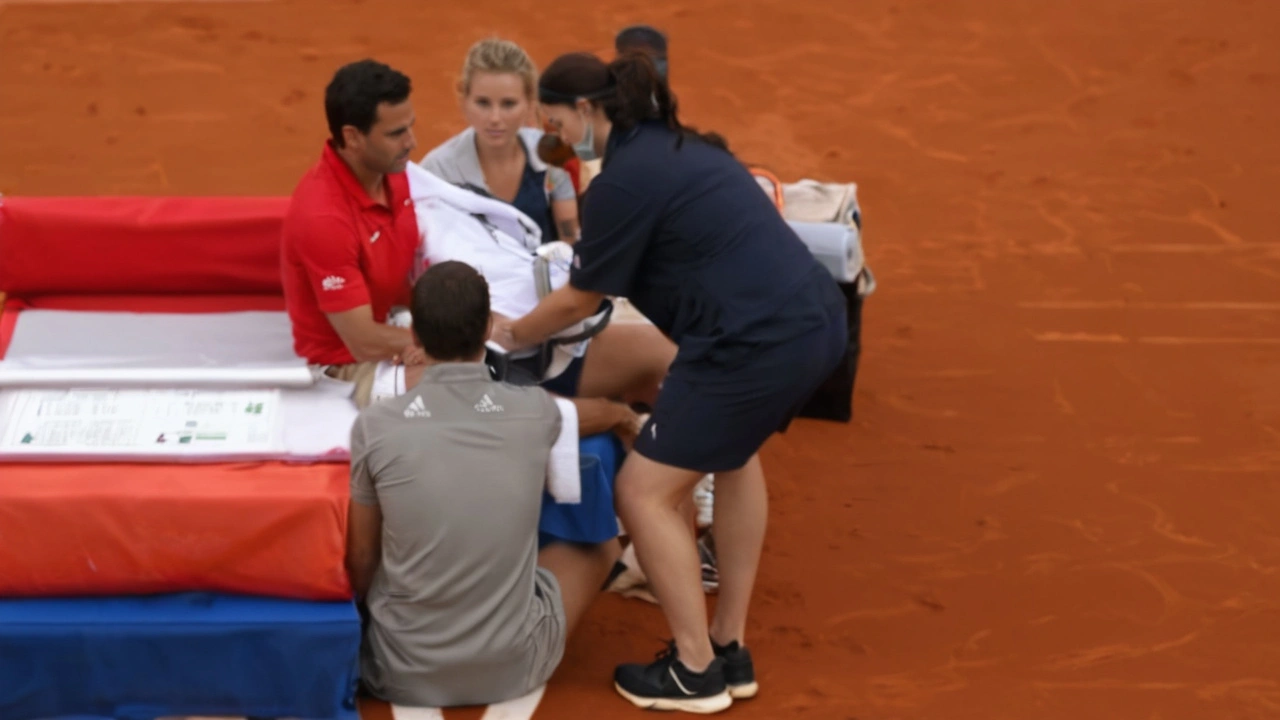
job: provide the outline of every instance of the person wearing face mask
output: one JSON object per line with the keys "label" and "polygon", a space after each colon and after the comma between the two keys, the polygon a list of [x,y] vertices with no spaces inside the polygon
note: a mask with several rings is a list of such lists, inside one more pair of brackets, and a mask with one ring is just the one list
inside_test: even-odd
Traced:
{"label": "person wearing face mask", "polygon": [[[604,296],[622,296],[677,344],[678,351],[652,411],[616,479],[616,507],[675,638],[653,663],[619,665],[613,685],[627,701],[644,708],[713,713],[756,694],[758,687],[744,632],[767,522],[767,493],[758,450],[772,434],[782,431],[839,363],[847,345],[846,301],[832,277],[789,226],[745,166],[722,146],[679,123],[675,97],[646,54],[630,53],[607,64],[591,54],[575,53],[556,58],[543,72],[538,90],[543,111],[565,140],[604,159],[583,200],[582,238],[576,244],[568,284],[546,296],[530,313],[513,322],[495,323],[492,339],[510,350],[533,346],[592,313]],[[719,567],[719,595],[713,618],[708,622],[693,534],[678,508],[705,473],[716,473],[714,533]]]}
{"label": "person wearing face mask", "polygon": [[[542,138],[538,147],[538,155],[551,166],[564,168],[574,180],[579,196],[583,193],[590,181],[599,171],[599,158],[595,157],[590,138],[585,138],[575,146],[571,146],[560,138],[554,124],[548,123],[547,132]],[[622,29],[615,37],[615,50],[618,57],[633,52],[640,52],[649,56],[660,76],[668,80],[668,42],[665,34],[650,25],[633,25]]]}
{"label": "person wearing face mask", "polygon": [[326,88],[324,106],[330,134],[318,163],[298,182],[282,224],[281,249],[282,284],[297,355],[304,357],[322,379],[347,384],[358,407],[368,405],[378,362],[391,360],[409,365],[424,364],[425,356],[413,343],[408,329],[389,326],[386,322],[392,307],[407,304],[420,233],[404,170],[416,145],[413,130],[415,115],[410,99],[411,83],[408,77],[375,60],[365,59],[339,68]]}
{"label": "person wearing face mask", "polygon": [[489,37],[478,42],[468,51],[458,85],[463,112],[469,127],[430,151],[420,163],[423,168],[452,183],[470,186],[516,207],[540,225],[544,242],[559,240],[572,243],[578,236],[577,194],[569,174],[560,167],[550,166],[538,157],[536,150],[542,131],[526,126],[534,111],[536,69],[528,54],[514,42]]}

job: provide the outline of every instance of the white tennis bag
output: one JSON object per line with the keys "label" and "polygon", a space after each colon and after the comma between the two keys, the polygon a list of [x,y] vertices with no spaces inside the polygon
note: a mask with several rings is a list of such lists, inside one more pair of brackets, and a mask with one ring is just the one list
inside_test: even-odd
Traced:
{"label": "white tennis bag", "polygon": [[825,183],[810,179],[804,179],[791,183],[778,183],[771,176],[756,174],[756,179],[762,190],[782,203],[781,211],[784,217],[820,263],[841,283],[856,283],[859,296],[865,297],[873,293],[876,285],[875,279],[866,263],[862,243],[862,214],[858,203],[856,183]]}

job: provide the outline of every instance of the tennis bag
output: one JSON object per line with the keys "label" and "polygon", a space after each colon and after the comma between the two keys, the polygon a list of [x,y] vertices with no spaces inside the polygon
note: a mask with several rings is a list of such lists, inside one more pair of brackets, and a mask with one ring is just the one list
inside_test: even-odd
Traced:
{"label": "tennis bag", "polygon": [[752,167],[752,171],[763,190],[772,197],[789,224],[818,260],[833,276],[845,297],[848,327],[848,345],[839,365],[815,392],[799,412],[800,417],[846,422],[852,419],[853,397],[860,357],[862,313],[865,298],[874,292],[876,285],[874,277],[866,265],[861,241],[862,218],[856,195],[856,183],[820,183],[811,179],[785,184],[766,171]]}

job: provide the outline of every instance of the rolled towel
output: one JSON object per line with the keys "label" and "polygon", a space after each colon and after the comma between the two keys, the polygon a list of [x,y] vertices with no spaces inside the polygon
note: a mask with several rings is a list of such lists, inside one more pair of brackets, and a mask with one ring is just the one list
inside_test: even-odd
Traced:
{"label": "rolled towel", "polygon": [[389,361],[380,361],[376,368],[371,394],[371,402],[375,403],[381,400],[401,395],[406,392],[405,366],[396,364]]}
{"label": "rolled towel", "polygon": [[548,465],[547,491],[558,503],[569,504],[580,504],[582,498],[581,475],[579,452],[578,417],[575,405],[568,399],[556,397],[554,400],[560,410],[562,422],[560,432],[551,449]]}

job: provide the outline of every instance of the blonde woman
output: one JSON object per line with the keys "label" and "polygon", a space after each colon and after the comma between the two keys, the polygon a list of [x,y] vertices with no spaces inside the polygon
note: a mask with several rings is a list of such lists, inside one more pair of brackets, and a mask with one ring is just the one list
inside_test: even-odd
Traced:
{"label": "blonde woman", "polygon": [[577,239],[579,226],[576,193],[572,180],[564,169],[549,166],[538,157],[536,150],[542,131],[528,126],[535,113],[536,69],[528,54],[518,45],[508,40],[489,38],[474,44],[467,53],[458,86],[463,113],[469,127],[429,152],[421,163],[423,168],[451,183],[469,185],[516,207],[539,224],[544,242],[559,240],[572,243]]}

